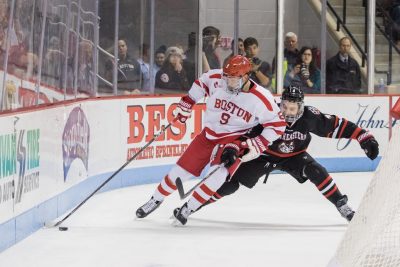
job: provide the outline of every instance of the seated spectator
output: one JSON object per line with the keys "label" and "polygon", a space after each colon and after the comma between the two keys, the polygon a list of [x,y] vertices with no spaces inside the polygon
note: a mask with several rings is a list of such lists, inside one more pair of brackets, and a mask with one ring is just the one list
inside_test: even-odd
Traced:
{"label": "seated spectator", "polygon": [[347,37],[343,37],[339,42],[339,51],[336,55],[331,58],[327,60],[326,67],[326,83],[327,93],[339,94],[351,94],[360,93],[361,87],[361,73],[359,64],[352,58],[349,54],[351,47],[351,40]]}
{"label": "seated spectator", "polygon": [[203,37],[203,50],[204,54],[203,59],[203,72],[205,72],[209,70],[210,69],[219,69],[221,68],[220,57],[217,53],[216,50],[219,44],[220,36],[220,30],[212,26],[208,26],[203,29],[202,33]]}
{"label": "seated spectator", "polygon": [[269,64],[265,61],[263,61],[257,57],[259,52],[258,42],[254,37],[249,37],[244,40],[244,48],[246,53],[246,57],[249,58],[252,68],[250,78],[260,85],[266,88],[270,85],[271,77],[271,68]]}
{"label": "seated spectator", "polygon": [[[127,92],[123,93],[135,93],[140,92],[139,88],[141,88],[141,70],[138,61],[131,57],[128,53],[128,47],[126,42],[123,38],[118,41],[118,59],[117,63],[118,73],[118,88]],[[109,60],[106,64],[106,78],[112,82],[113,72],[113,62]]]}
{"label": "seated spectator", "polygon": [[187,77],[186,72],[182,65],[184,57],[183,50],[177,47],[169,47],[166,52],[166,59],[161,69],[157,72],[155,86],[156,84],[156,88],[170,89],[177,90],[188,90],[190,87]]}
{"label": "seated spectator", "polygon": [[244,43],[242,38],[238,38],[238,47],[236,47],[235,40],[233,39],[231,43],[231,45],[232,53],[227,57],[225,59],[223,63],[223,66],[225,66],[228,61],[235,55],[235,50],[238,49],[238,54],[241,55],[245,55],[244,47]]}
{"label": "seated spectator", "polygon": [[305,93],[320,93],[320,70],[315,66],[315,61],[312,55],[312,49],[309,47],[302,47],[299,53],[299,56],[293,69],[286,72],[284,80],[284,87],[287,88],[290,84],[294,83],[298,84],[302,86]]}

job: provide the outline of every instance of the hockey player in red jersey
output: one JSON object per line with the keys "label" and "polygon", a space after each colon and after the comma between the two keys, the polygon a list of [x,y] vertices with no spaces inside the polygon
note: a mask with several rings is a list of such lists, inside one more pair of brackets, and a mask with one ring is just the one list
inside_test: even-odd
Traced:
{"label": "hockey player in red jersey", "polygon": [[[306,151],[311,139],[310,132],[322,137],[333,138],[344,138],[357,140],[367,156],[372,160],[378,156],[379,152],[379,147],[378,143],[371,133],[359,127],[355,124],[343,118],[333,115],[323,114],[317,108],[310,106],[304,106],[304,95],[300,86],[294,85],[284,90],[281,99],[280,107],[287,123],[285,133],[278,139],[273,142],[261,156],[251,161],[243,163],[229,181],[225,182],[205,205],[216,201],[224,196],[232,194],[238,189],[240,184],[250,188],[252,188],[264,174],[267,178],[270,172],[274,170],[280,170],[286,172],[296,179],[299,183],[303,183],[309,180],[313,183],[323,196],[333,204],[344,218],[350,221],[354,215],[354,212],[347,203],[348,197],[342,194],[332,178],[325,168],[321,165]],[[256,128],[252,130],[256,134],[261,130]]]}
{"label": "hockey player in red jersey", "polygon": [[[182,98],[175,112],[176,116],[181,123],[185,123],[190,116],[193,105],[207,95],[204,128],[200,134],[196,136],[189,146],[179,159],[176,164],[157,187],[150,200],[135,211],[138,218],[145,217],[159,207],[164,199],[177,189],[175,181],[179,177],[183,182],[193,176],[199,176],[201,172],[209,162],[214,147],[219,144],[235,154],[239,153],[238,138],[257,125],[262,125],[260,134],[250,140],[257,148],[260,153],[244,156],[244,160],[250,160],[257,156],[284,132],[286,124],[278,106],[270,92],[249,79],[249,73],[252,67],[247,58],[239,55],[233,57],[223,69],[210,70],[194,82],[187,95]],[[239,162],[221,155],[223,165],[215,173],[195,190],[191,198],[181,209],[178,219],[183,225],[192,211],[197,209],[208,200],[225,181],[229,173],[228,169]],[[210,168],[209,173],[219,166],[216,165]]]}

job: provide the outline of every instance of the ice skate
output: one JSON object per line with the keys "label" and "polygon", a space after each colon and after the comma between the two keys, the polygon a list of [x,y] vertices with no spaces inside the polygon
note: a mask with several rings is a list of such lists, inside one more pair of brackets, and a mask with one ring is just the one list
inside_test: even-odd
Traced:
{"label": "ice skate", "polygon": [[342,217],[343,217],[348,221],[350,222],[352,219],[355,213],[347,204],[348,199],[346,195],[345,195],[338,201],[336,206]]}
{"label": "ice skate", "polygon": [[[189,216],[192,212],[188,207],[186,202],[181,208],[176,208],[173,213],[176,220],[174,223],[174,224],[179,225],[180,222],[181,225],[185,225]],[[178,224],[175,223],[179,222]]]}
{"label": "ice skate", "polygon": [[139,208],[137,209],[136,214],[137,218],[143,218],[150,214],[151,213],[161,205],[162,201],[158,201],[156,200],[152,197],[149,201]]}

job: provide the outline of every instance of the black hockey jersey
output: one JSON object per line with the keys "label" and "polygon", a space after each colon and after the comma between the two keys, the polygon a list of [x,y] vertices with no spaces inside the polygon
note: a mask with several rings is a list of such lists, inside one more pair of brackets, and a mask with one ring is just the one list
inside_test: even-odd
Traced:
{"label": "black hockey jersey", "polygon": [[291,125],[287,126],[284,134],[278,139],[274,141],[272,145],[269,146],[266,152],[268,154],[279,157],[290,157],[298,154],[304,152],[307,148],[311,140],[311,133],[312,133],[318,136],[338,139],[341,138],[347,138],[356,139],[361,134],[365,133],[365,130],[359,127],[355,124],[343,118],[334,115],[322,114],[317,108],[310,106],[305,106],[303,115]]}

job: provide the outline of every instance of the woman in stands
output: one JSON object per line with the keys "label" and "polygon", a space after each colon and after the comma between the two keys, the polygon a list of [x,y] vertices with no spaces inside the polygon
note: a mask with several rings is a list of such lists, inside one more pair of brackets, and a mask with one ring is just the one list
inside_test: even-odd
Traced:
{"label": "woman in stands", "polygon": [[183,67],[182,62],[183,64],[184,54],[182,49],[178,47],[169,47],[165,53],[166,59],[161,69],[157,72],[156,77],[155,84],[156,88],[160,88],[176,90],[188,90],[190,86],[188,80],[186,72]]}
{"label": "woman in stands", "polygon": [[320,86],[321,86],[320,82],[321,80],[320,75],[320,71],[317,67],[315,61],[313,57],[312,48],[304,46],[300,49],[299,56],[293,69],[287,71],[285,76],[284,83],[284,87],[288,88],[290,84],[296,84],[301,85],[305,93],[320,93]]}

